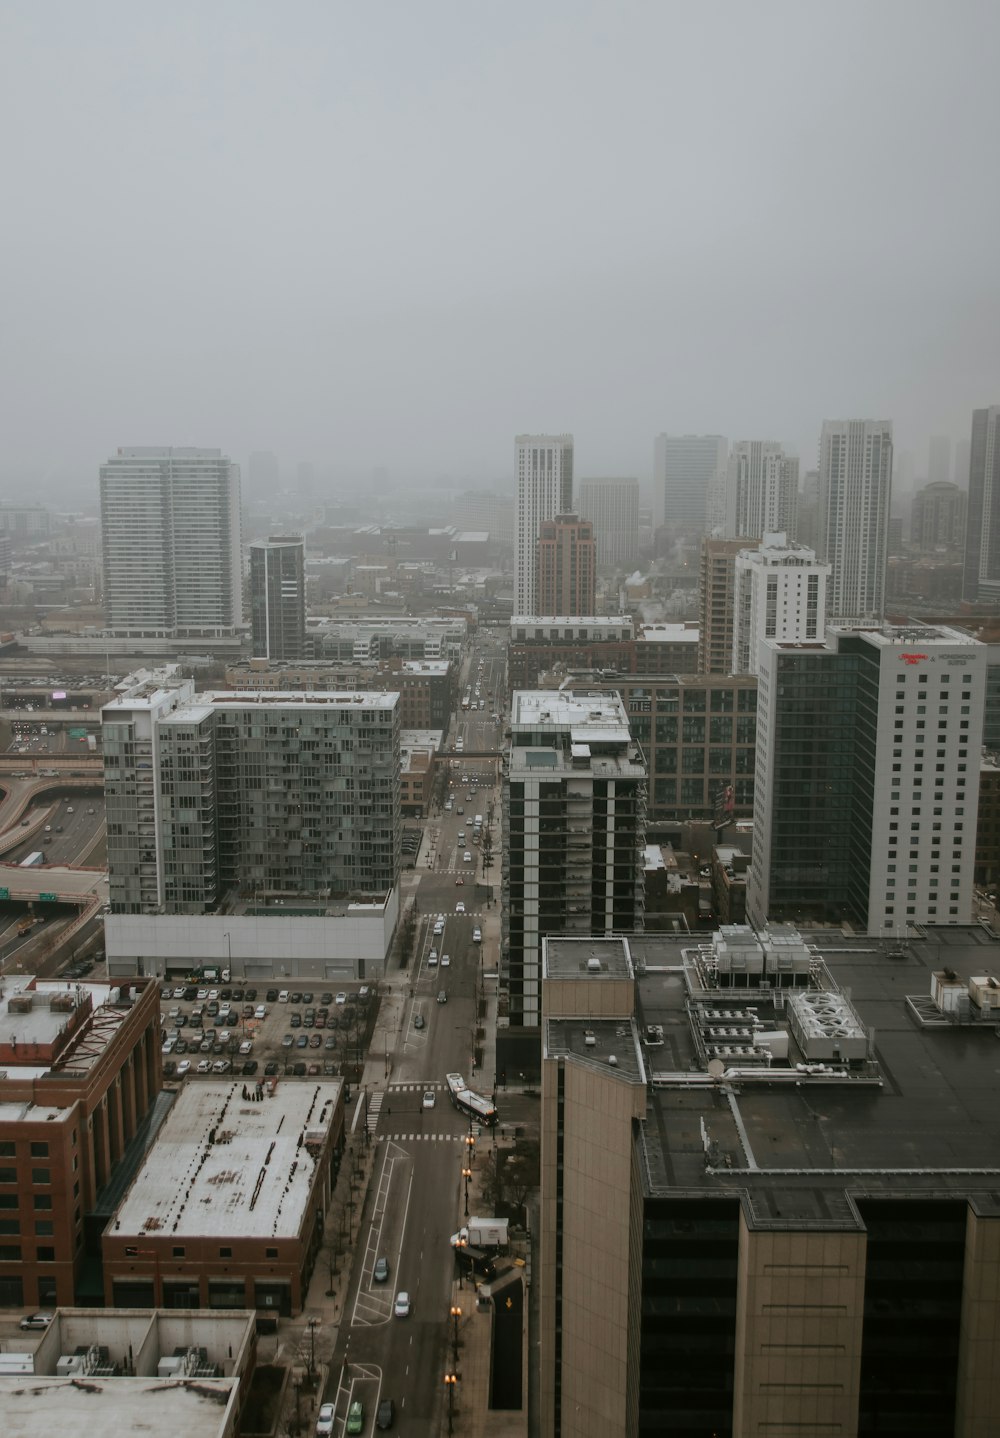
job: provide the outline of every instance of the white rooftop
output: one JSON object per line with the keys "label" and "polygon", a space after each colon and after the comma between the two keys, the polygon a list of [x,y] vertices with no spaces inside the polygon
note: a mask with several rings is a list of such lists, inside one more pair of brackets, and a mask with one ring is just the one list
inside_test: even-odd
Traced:
{"label": "white rooftop", "polygon": [[214,1438],[229,1431],[239,1382],[234,1378],[209,1378],[190,1383],[152,1377],[87,1377],[83,1385],[78,1375],[68,1377],[44,1376],[0,1378],[0,1406],[4,1438],[36,1438],[61,1432],[142,1434],[146,1438]]}
{"label": "white rooftop", "polygon": [[145,1162],[112,1221],[115,1235],[225,1236],[238,1232],[242,1237],[298,1236],[314,1177],[315,1161],[302,1139],[306,1133],[328,1134],[342,1086],[340,1080],[279,1082],[273,1095],[266,1093],[261,1103],[242,1099],[242,1082],[186,1081]]}
{"label": "white rooftop", "polygon": [[618,741],[628,734],[628,720],[624,706],[617,693],[596,692],[583,694],[564,690],[515,690],[512,699],[511,728],[536,728],[543,725],[571,730],[574,741],[584,743],[609,736]]}
{"label": "white rooftop", "polygon": [[697,627],[693,627],[677,622],[658,622],[642,624],[639,637],[645,641],[677,643],[687,643],[697,646],[699,639],[699,631]]}

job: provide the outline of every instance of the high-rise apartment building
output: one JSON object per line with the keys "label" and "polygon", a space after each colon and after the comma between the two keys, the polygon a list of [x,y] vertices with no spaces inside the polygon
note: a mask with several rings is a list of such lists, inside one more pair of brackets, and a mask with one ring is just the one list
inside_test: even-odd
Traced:
{"label": "high-rise apartment building", "polygon": [[741,441],[734,444],[727,464],[725,537],[760,537],[767,533],[783,532],[793,542],[797,536],[797,519],[799,464],[797,457],[787,455],[780,444],[769,441]]}
{"label": "high-rise apartment building", "polygon": [[1000,405],[974,410],[969,452],[967,521],[963,586],[963,598],[968,602],[997,602],[1000,598]]}
{"label": "high-rise apartment building", "polygon": [[730,926],[709,936],[639,934],[597,939],[556,936],[544,940],[538,1251],[540,1433],[546,1438],[589,1438],[595,1434],[744,1438],[797,1434],[982,1438],[1000,1432],[996,1275],[1000,1230],[996,1161],[983,1136],[983,1099],[995,1083],[995,989],[985,974],[982,932],[923,933],[905,948],[833,931],[828,953],[819,934]]}
{"label": "high-rise apartment building", "polygon": [[604,934],[641,923],[643,904],[641,856],[644,842],[646,807],[646,770],[637,746],[630,736],[627,716],[618,695],[517,690],[513,695],[510,740],[503,791],[502,965],[508,983],[510,1023],[532,1027],[539,1025],[541,938],[548,933]]}
{"label": "high-rise apartment building", "polygon": [[755,924],[784,919],[847,920],[871,934],[905,933],[909,925],[967,925],[972,912],[979,771],[989,647],[955,629],[918,626],[910,628],[828,628],[825,644],[785,644],[768,638],[759,644],[757,752],[752,865],[748,889],[748,914]]}
{"label": "high-rise apartment building", "polygon": [[636,478],[596,478],[581,481],[578,487],[578,507],[581,514],[593,522],[597,548],[597,561],[599,566],[625,568],[635,564],[638,552],[639,485]]}
{"label": "high-rise apartment building", "polygon": [[854,420],[823,422],[820,451],[820,558],[831,564],[831,577],[828,589],[828,616],[833,619],[881,620],[884,607],[893,447],[891,421]]}
{"label": "high-rise apartment building", "polygon": [[256,542],[250,545],[250,594],[252,637],[252,656],[272,661],[301,660],[306,656],[305,619],[305,575],[304,542],[301,537],[274,536],[265,541]]}
{"label": "high-rise apartment building", "polygon": [[595,610],[597,551],[592,522],[575,514],[562,514],[541,523],[537,539],[536,613],[539,617],[558,616],[575,617],[593,615]]}
{"label": "high-rise apartment building", "polygon": [[109,631],[122,637],[202,639],[230,637],[242,623],[240,494],[239,469],[217,449],[131,447],[121,449],[100,468],[100,487],[104,574],[104,599]]}
{"label": "high-rise apartment building", "polygon": [[911,510],[910,541],[915,548],[927,552],[939,549],[960,549],[964,546],[967,497],[965,490],[950,482],[935,482],[927,485],[914,495]]}
{"label": "high-rise apartment building", "polygon": [[137,675],[135,683],[102,709],[110,898],[115,914],[212,914],[235,896],[262,905],[294,899],[331,900],[384,895],[396,885],[400,864],[400,701],[397,693],[193,693],[193,682],[162,671]]}
{"label": "high-rise apartment building", "polygon": [[540,527],[543,522],[573,511],[573,436],[565,435],[521,435],[516,438],[517,464],[517,483],[515,536],[514,613],[528,615],[536,614],[537,546]]}
{"label": "high-rise apartment building", "polygon": [[724,498],[728,456],[728,442],[725,437],[716,435],[677,435],[660,434],[654,441],[653,477],[653,511],[654,527],[666,526],[672,531],[692,536],[708,533],[715,527],[708,518],[719,518],[719,501]]}
{"label": "high-rise apartment building", "polygon": [[735,591],[735,565],[737,556],[753,541],[748,538],[721,539],[704,537],[701,547],[699,565],[699,673],[728,674],[731,670],[733,646]]}
{"label": "high-rise apartment building", "polygon": [[800,545],[790,544],[783,533],[766,533],[759,548],[742,550],[735,559],[734,626],[731,670],[733,674],[757,674],[757,647],[760,639],[769,638],[788,643],[811,643],[824,638],[826,591],[831,566],[817,562],[815,552]]}

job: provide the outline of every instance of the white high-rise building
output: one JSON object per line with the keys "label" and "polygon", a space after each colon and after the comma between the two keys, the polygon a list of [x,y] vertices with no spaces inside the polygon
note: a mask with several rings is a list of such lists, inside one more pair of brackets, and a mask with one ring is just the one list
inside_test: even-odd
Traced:
{"label": "white high-rise building", "polygon": [[712,532],[721,523],[728,459],[728,440],[720,435],[677,435],[659,434],[654,443],[653,486],[653,518],[655,527],[666,526],[672,530],[694,536]]}
{"label": "white high-rise building", "polygon": [[735,560],[734,623],[732,673],[758,673],[758,641],[765,638],[791,643],[823,642],[825,632],[826,587],[831,566],[817,561],[814,550],[795,544],[789,544],[784,533],[766,533],[758,550],[742,550]]}
{"label": "white high-rise building", "polygon": [[538,534],[542,522],[572,511],[573,473],[573,440],[571,434],[557,435],[521,435],[516,437],[517,461],[517,486],[515,534],[514,613],[533,616],[536,612],[536,575]]}
{"label": "white high-rise building", "polygon": [[734,444],[728,461],[726,491],[725,538],[755,537],[781,532],[794,541],[797,535],[797,517],[799,466],[797,457],[787,455],[780,444],[770,441],[741,441]]}
{"label": "white high-rise building", "polygon": [[963,598],[970,602],[997,603],[1000,599],[1000,404],[973,411],[972,427],[967,472],[968,493],[963,588]]}
{"label": "white high-rise building", "polygon": [[638,551],[639,484],[636,478],[581,479],[578,489],[578,511],[583,517],[592,521],[597,545],[598,566],[626,567],[634,564]]}
{"label": "white high-rise building", "polygon": [[909,925],[967,925],[972,919],[979,778],[989,647],[963,633],[941,626],[859,628],[830,626],[823,644],[804,646],[765,639],[760,643],[753,844],[747,914],[756,925],[788,919],[840,922],[846,919],[872,934],[905,933]]}
{"label": "white high-rise building", "polygon": [[891,421],[875,420],[824,421],[820,449],[820,557],[832,565],[827,607],[828,619],[881,620],[884,608],[893,446]]}
{"label": "white high-rise building", "polygon": [[125,637],[210,639],[232,636],[242,623],[240,491],[239,468],[218,449],[129,447],[120,449],[100,469],[100,486],[104,573],[104,599],[109,631]]}

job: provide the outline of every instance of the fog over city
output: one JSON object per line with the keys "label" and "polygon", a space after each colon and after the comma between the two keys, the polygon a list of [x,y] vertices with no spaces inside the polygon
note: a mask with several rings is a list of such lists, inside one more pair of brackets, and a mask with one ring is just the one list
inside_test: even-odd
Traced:
{"label": "fog over city", "polygon": [[359,483],[384,466],[397,490],[450,478],[459,486],[510,482],[516,432],[573,432],[577,474],[649,474],[656,432],[779,438],[813,467],[822,419],[860,415],[890,419],[919,476],[930,434],[968,439],[970,411],[1000,398],[1000,192],[996,183],[1000,9],[993,1],[733,5],[546,3],[266,3],[7,0],[0,17],[0,92],[4,115],[3,493],[95,505],[97,467],[119,444],[217,445],[243,463],[252,450],[273,450],[288,470],[307,459],[330,489]]}

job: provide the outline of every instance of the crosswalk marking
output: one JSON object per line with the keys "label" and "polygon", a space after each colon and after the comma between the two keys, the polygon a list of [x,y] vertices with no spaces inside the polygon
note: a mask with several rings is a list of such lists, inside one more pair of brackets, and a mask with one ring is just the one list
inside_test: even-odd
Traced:
{"label": "crosswalk marking", "polygon": [[394,1083],[390,1085],[389,1091],[394,1092],[423,1092],[431,1090],[444,1091],[447,1087],[445,1083],[439,1082],[428,1082],[426,1083]]}
{"label": "crosswalk marking", "polygon": [[444,1133],[419,1133],[394,1133],[390,1134],[380,1133],[375,1136],[377,1142],[390,1141],[402,1142],[433,1141],[448,1142],[463,1146],[466,1140],[464,1135],[456,1135]]}

